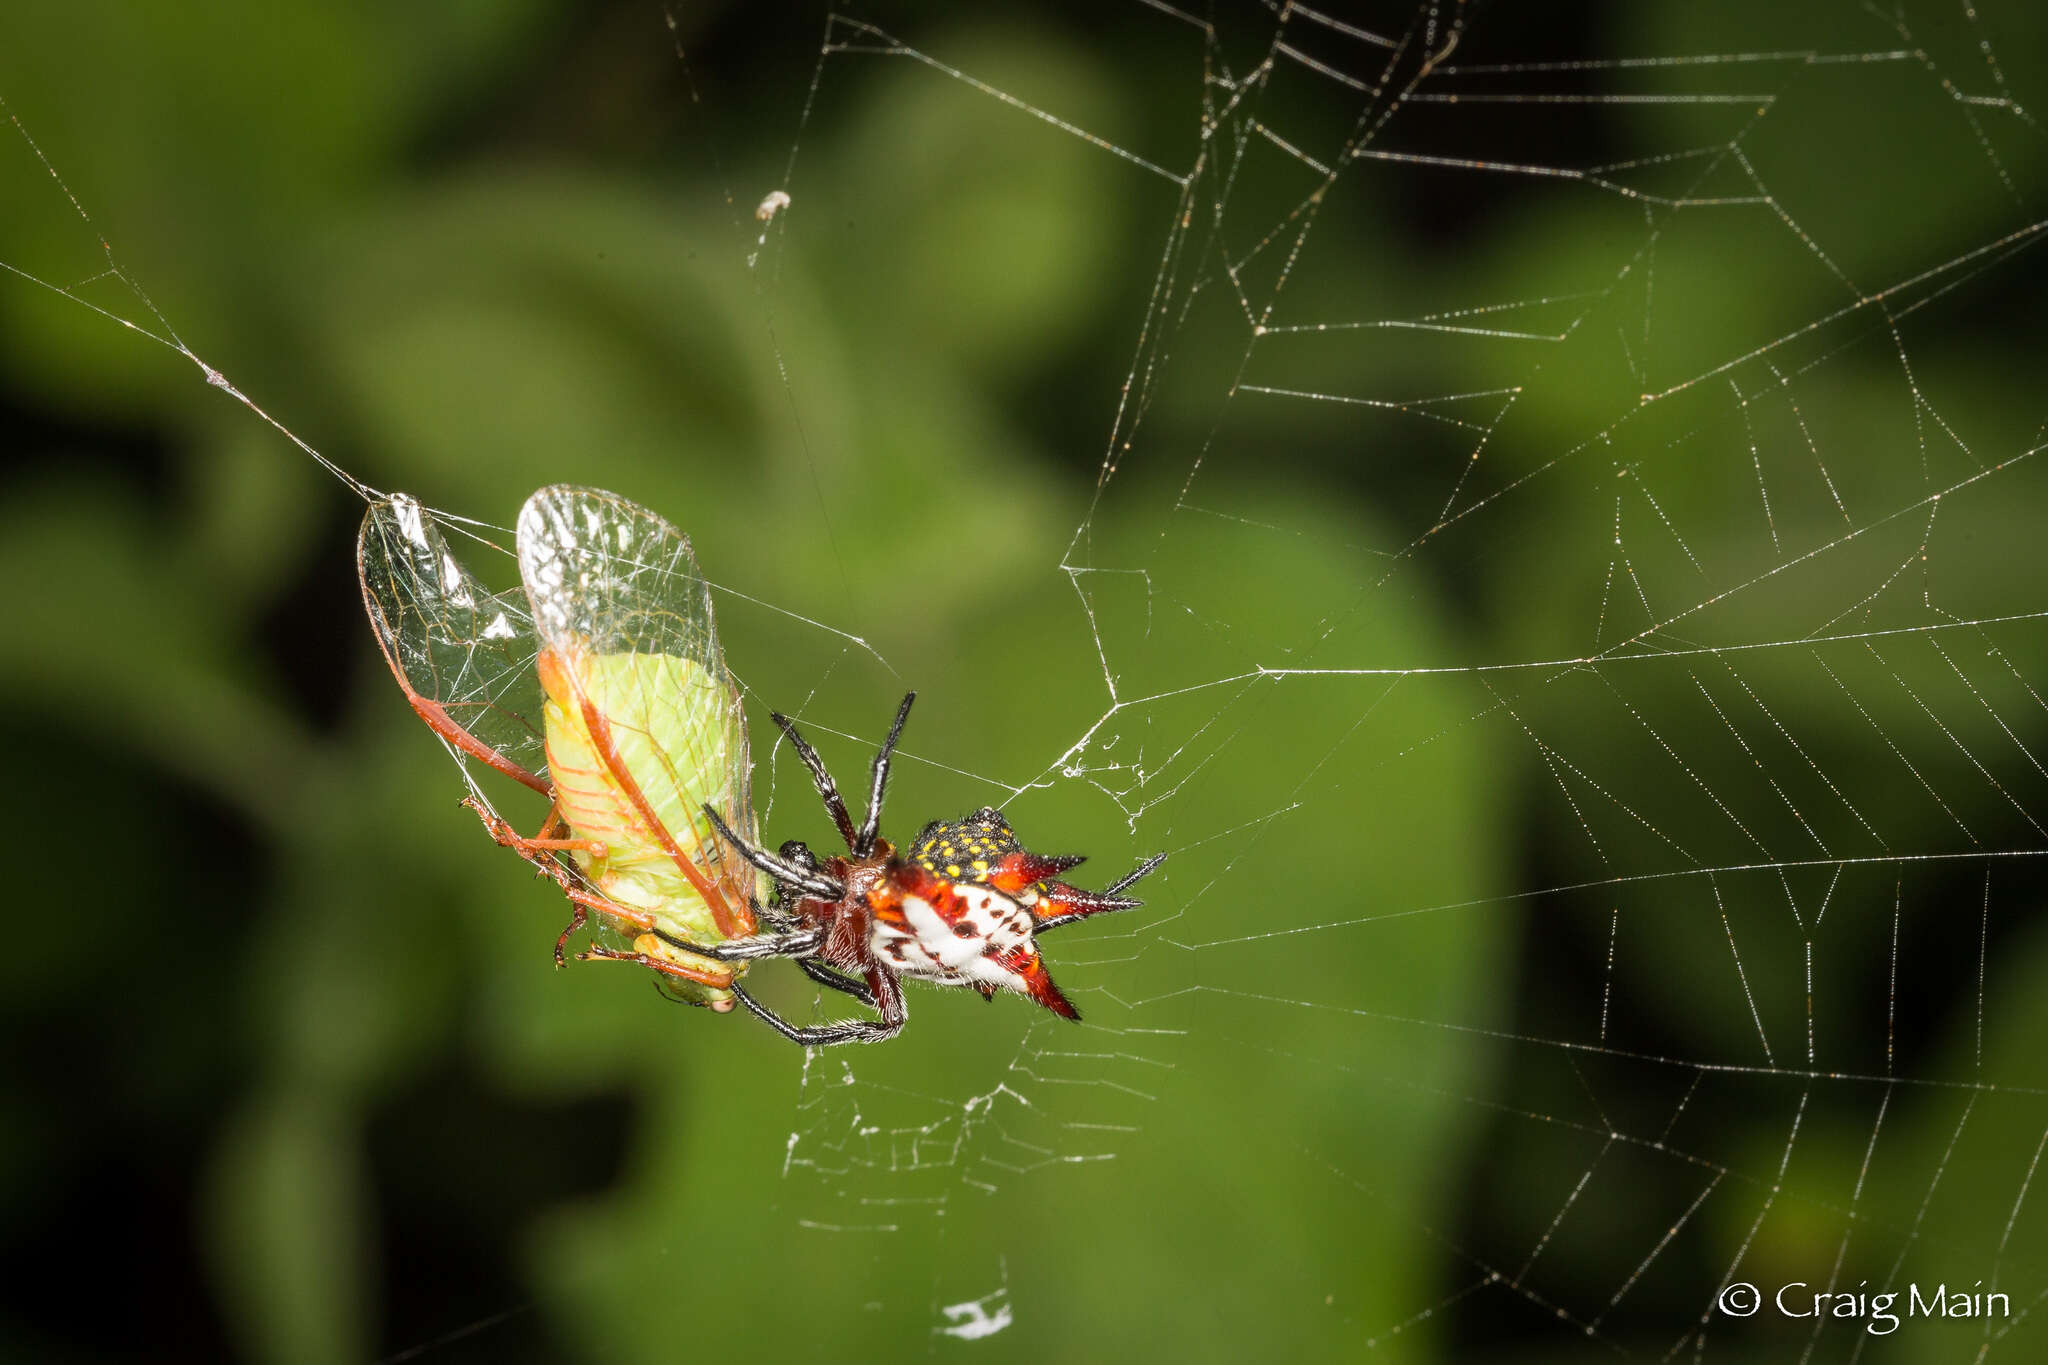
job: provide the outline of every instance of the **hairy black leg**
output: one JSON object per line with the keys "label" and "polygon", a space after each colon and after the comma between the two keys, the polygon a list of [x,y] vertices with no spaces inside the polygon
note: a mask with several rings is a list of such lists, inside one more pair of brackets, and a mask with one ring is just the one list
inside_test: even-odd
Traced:
{"label": "hairy black leg", "polygon": [[913,691],[906,694],[886,740],[873,761],[869,802],[866,818],[852,848],[856,857],[866,857],[872,854],[879,830],[884,792],[892,758],[916,695]]}
{"label": "hairy black leg", "polygon": [[758,923],[766,924],[771,932],[780,934],[792,931],[800,921],[786,908],[772,900],[768,905],[754,904],[751,907]]}
{"label": "hairy black leg", "polygon": [[845,894],[845,887],[815,871],[809,871],[764,850],[754,847],[734,833],[715,810],[707,803],[703,809],[719,835],[749,863],[770,875],[786,886],[792,886],[810,896],[828,900],[837,900]]}
{"label": "hairy black leg", "polygon": [[877,1005],[874,994],[864,983],[843,975],[813,958],[796,959],[800,969],[815,982],[828,988],[848,994],[864,1005],[873,1008]]}
{"label": "hairy black leg", "polygon": [[1168,856],[1164,851],[1147,859],[1133,871],[1104,889],[1099,894],[1103,896],[1114,896],[1147,876],[1161,864]]}
{"label": "hairy black leg", "polygon": [[771,712],[771,720],[783,731],[811,776],[817,791],[849,849],[855,846],[856,832],[849,813],[835,783],[815,750],[802,736],[788,718],[777,712]]}
{"label": "hairy black leg", "polygon": [[823,928],[810,928],[783,935],[774,935],[735,940],[716,945],[698,945],[656,928],[652,931],[663,941],[685,952],[719,961],[745,961],[773,957],[803,957],[816,951],[822,944],[825,932]]}
{"label": "hairy black leg", "polygon": [[905,1018],[900,995],[895,996],[893,1018],[884,1001],[883,1018],[876,1021],[852,1021],[805,1028],[791,1024],[757,1001],[735,982],[730,989],[743,1006],[784,1037],[805,1047],[821,1047],[853,1042],[876,1042],[892,1037],[902,1028]]}

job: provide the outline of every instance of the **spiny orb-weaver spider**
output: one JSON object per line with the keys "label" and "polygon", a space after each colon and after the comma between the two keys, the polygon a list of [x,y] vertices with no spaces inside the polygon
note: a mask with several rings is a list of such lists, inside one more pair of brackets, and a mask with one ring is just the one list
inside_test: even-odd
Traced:
{"label": "spiny orb-weaver spider", "polygon": [[[558,884],[574,910],[554,949],[558,966],[571,935],[594,921],[597,937],[576,958],[644,965],[672,998],[726,1012],[739,1002],[787,1037],[807,1045],[880,1040],[900,1030],[906,1014],[899,978],[1021,993],[1069,1019],[1079,1015],[1049,978],[1035,945],[1037,931],[1140,903],[1120,893],[1159,864],[1157,856],[1103,892],[1085,892],[1055,879],[1082,860],[1029,853],[994,808],[923,829],[905,858],[879,834],[880,809],[891,760],[913,698],[906,697],[873,767],[868,812],[858,830],[817,753],[782,715],[773,716],[811,775],[848,851],[821,861],[800,841],[771,854],[756,844],[748,739],[739,689],[724,664],[710,593],[688,538],[656,513],[604,490],[560,484],[534,492],[519,515],[516,543],[523,593],[492,593],[464,570],[427,507],[400,493],[373,502],[359,536],[358,567],[366,611],[388,665],[415,712],[456,753],[548,798],[550,810],[536,835],[520,836],[473,783],[468,801],[494,838]],[[792,957],[812,979],[874,1008],[881,1018],[800,1029],[775,1015],[737,984],[753,960]]]}
{"label": "spiny orb-weaver spider", "polygon": [[858,830],[819,755],[785,716],[771,713],[808,771],[849,852],[820,860],[802,841],[789,841],[773,854],[742,839],[707,805],[706,813],[723,838],[777,883],[778,895],[761,914],[778,932],[713,946],[676,944],[691,953],[731,962],[767,957],[793,957],[811,978],[876,1010],[879,1017],[804,1028],[790,1024],[734,983],[730,989],[741,1004],[788,1039],[810,1047],[893,1037],[908,1017],[900,977],[976,989],[988,1000],[1000,989],[1021,993],[1063,1018],[1078,1020],[1079,1012],[1053,982],[1036,947],[1036,934],[1098,913],[1133,908],[1142,902],[1119,894],[1155,869],[1166,855],[1159,853],[1101,892],[1086,891],[1054,879],[1084,860],[1078,856],[1049,857],[1022,848],[1001,812],[987,806],[956,822],[931,822],[918,834],[904,858],[879,833],[881,806],[893,753],[914,699],[907,694],[873,763],[867,816]]}

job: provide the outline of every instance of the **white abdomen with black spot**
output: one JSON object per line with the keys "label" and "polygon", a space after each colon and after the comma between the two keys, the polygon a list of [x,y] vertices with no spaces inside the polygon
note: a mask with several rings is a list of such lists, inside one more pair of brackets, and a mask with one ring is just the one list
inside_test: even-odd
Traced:
{"label": "white abdomen with black spot", "polygon": [[877,918],[870,943],[876,955],[896,968],[901,974],[946,984],[982,984],[1025,993],[1028,985],[1021,975],[1003,966],[1000,959],[1032,946],[1034,923],[1028,910],[1013,898],[985,886],[955,883],[960,914],[951,922],[925,898],[907,893],[898,904],[906,924],[899,926]]}

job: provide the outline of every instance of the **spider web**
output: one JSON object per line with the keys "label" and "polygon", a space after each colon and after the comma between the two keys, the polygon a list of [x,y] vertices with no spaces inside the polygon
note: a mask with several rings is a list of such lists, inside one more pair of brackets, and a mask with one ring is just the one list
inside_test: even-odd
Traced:
{"label": "spider web", "polygon": [[[1136,1353],[1609,1357],[2026,1358],[2048,1293],[2048,1230],[2033,1180],[2048,1137],[2048,1081],[2033,1058],[2046,953],[2036,908],[2048,835],[2048,587],[2034,529],[2042,512],[2040,31],[2025,5],[1629,8],[1589,35],[1460,4],[1182,8],[1145,0],[1090,37],[1079,79],[1021,34],[1003,42],[875,9],[829,15],[816,65],[781,98],[793,130],[779,167],[722,161],[730,310],[754,323],[739,372],[776,376],[777,441],[811,471],[809,580],[733,583],[702,550],[750,709],[798,714],[842,777],[858,772],[906,678],[923,693],[885,829],[993,801],[1035,848],[1087,850],[1099,882],[1164,849],[1143,910],[1047,941],[1086,1027],[923,992],[896,1044],[794,1056],[770,1042],[696,1041],[690,1087],[656,1088],[645,1172],[552,1229],[534,1258],[542,1303],[600,1358],[658,1357],[724,1323],[792,1349]],[[915,313],[935,240],[1048,184],[1103,205],[1103,221],[1051,230],[1071,284],[1114,320],[1123,351],[1056,392],[1092,433],[1095,473],[1052,490],[1000,483],[1003,451],[931,475],[991,482],[984,522],[942,527],[945,553],[869,567],[859,513],[834,510],[835,421],[975,424],[891,407],[908,394],[808,338],[821,280],[850,274]],[[260,401],[196,355],[156,309],[14,106],[24,149],[9,184],[63,228],[0,259],[24,294],[122,321],[172,347],[264,421]],[[922,648],[870,603],[984,545],[1052,607]],[[867,204],[858,160],[915,162],[935,137],[952,153],[938,222],[841,235]],[[1964,1320],[1786,1315],[1771,1296],[1828,1292],[2006,1295]],[[783,746],[763,759],[764,830],[816,833],[806,781]],[[989,677],[1026,667],[1091,684],[1018,715],[976,709]],[[807,1311],[785,1319],[727,1301],[739,1285],[801,1285]],[[663,283],[660,242],[615,228],[628,277]],[[495,1314],[405,1352],[431,1357],[492,1336]],[[1012,506],[1039,518],[1019,549],[993,530]],[[639,1000],[590,1018],[642,1030]],[[1752,1317],[1725,1308],[1749,1284],[1766,1299]],[[1018,166],[972,148],[991,129]],[[359,494],[357,478],[277,426]],[[862,121],[877,89],[896,116]]]}

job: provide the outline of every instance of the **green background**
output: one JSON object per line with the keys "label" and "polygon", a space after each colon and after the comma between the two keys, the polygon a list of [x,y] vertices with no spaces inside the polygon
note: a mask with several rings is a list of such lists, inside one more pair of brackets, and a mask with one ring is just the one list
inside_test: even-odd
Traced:
{"label": "green background", "polygon": [[[15,468],[0,498],[16,931],[0,980],[10,1040],[0,1130],[8,1274],[0,1346],[17,1359],[484,1360],[767,1358],[1536,1358],[1799,1355],[1811,1325],[1710,1313],[1722,1282],[1997,1283],[2022,1307],[2048,1288],[2041,1200],[2026,1198],[2042,1131],[2044,748],[2040,437],[2041,34],[2029,10],[1614,6],[1473,9],[1454,61],[1476,65],[1749,51],[1889,57],[1444,75],[1381,127],[1367,86],[1416,77],[1427,10],[1352,16],[1411,45],[1397,54],[1296,19],[1283,57],[1266,87],[1234,99],[1276,32],[1259,6],[1219,10],[1216,42],[1147,6],[861,11],[918,50],[1176,174],[1204,167],[1187,202],[1175,184],[906,57],[817,50],[875,40],[816,11],[710,7],[657,7],[28,4],[0,17],[0,99],[41,151],[0,128],[0,263],[0,377]],[[461,784],[383,673],[353,594],[355,495],[180,357],[95,309],[171,334],[349,474],[502,527],[536,485],[595,483],[659,510],[693,535],[750,708],[767,832],[822,843],[825,825],[765,712],[798,714],[842,777],[858,773],[903,689],[920,691],[886,829],[1000,800],[1032,847],[1089,853],[1098,883],[1164,848],[1144,911],[1048,941],[1085,1026],[921,990],[895,1043],[810,1058],[746,1022],[671,1008],[624,971],[551,967],[562,907],[455,807]],[[2027,1355],[2027,1321],[1821,1335],[1819,1359]],[[1015,1323],[979,1343],[944,1337],[945,1307],[999,1294]],[[1457,327],[1251,334],[1252,327],[1458,314]],[[1326,163],[1361,125],[1379,128],[1333,187],[1264,132]],[[793,205],[764,229],[752,206],[779,187]]]}

